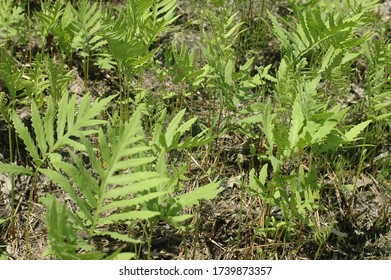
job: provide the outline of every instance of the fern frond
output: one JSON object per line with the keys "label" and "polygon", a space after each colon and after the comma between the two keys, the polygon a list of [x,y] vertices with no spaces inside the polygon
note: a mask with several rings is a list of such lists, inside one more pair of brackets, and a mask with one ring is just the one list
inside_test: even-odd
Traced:
{"label": "fern frond", "polygon": [[72,41],[75,36],[75,27],[74,29],[76,19],[73,12],[73,8],[71,2],[68,2],[63,10],[59,24],[53,27],[52,31],[55,38],[58,43],[61,52],[66,54],[69,57],[72,51]]}
{"label": "fern frond", "polygon": [[44,46],[46,43],[47,38],[50,32],[56,27],[63,12],[62,5],[61,1],[56,1],[52,4],[49,2],[41,2],[41,11],[34,12],[34,14],[37,19],[36,23],[39,30],[42,44]]}
{"label": "fern frond", "polygon": [[[315,8],[310,11],[302,11],[295,7],[294,11],[298,21],[291,27],[284,28],[270,12],[268,17],[272,20],[273,31],[280,43],[283,50],[288,56],[293,55],[297,61],[311,52],[318,54],[326,52],[331,47],[342,50],[346,52],[362,44],[370,38],[372,32],[368,32],[357,38],[356,31],[365,24],[365,13],[361,11],[348,16],[346,13],[327,13],[321,12],[319,8]],[[345,57],[345,62],[352,59],[349,57]]]}
{"label": "fern frond", "polygon": [[176,115],[170,123],[165,134],[165,141],[167,145],[167,147],[171,147],[174,137],[177,132],[177,130],[181,121],[185,113],[186,109],[183,109]]}
{"label": "fern frond", "polygon": [[89,135],[97,132],[93,127],[106,122],[95,118],[103,111],[114,96],[92,102],[90,96],[86,94],[81,100],[77,111],[76,100],[75,96],[68,100],[68,95],[64,95],[58,103],[58,109],[50,95],[47,100],[47,108],[45,113],[42,117],[37,105],[34,101],[31,104],[31,115],[32,127],[34,134],[32,135],[29,130],[16,113],[14,110],[11,114],[11,119],[16,132],[26,147],[26,149],[38,168],[49,158],[58,158],[55,153],[58,149],[68,145],[78,150],[84,150],[85,148],[80,142],[73,140],[83,135]]}
{"label": "fern frond", "polygon": [[[141,121],[141,108],[137,108],[129,120],[116,129],[109,124],[105,133],[101,127],[98,133],[98,143],[102,158],[105,162],[105,167],[102,166],[100,157],[96,154],[96,149],[86,136],[81,135],[80,140],[85,149],[89,161],[92,165],[93,171],[87,168],[85,163],[86,159],[80,155],[68,149],[69,154],[72,159],[72,163],[65,162],[59,154],[52,154],[51,161],[56,170],[38,169],[45,175],[67,192],[72,201],[79,210],[75,215],[77,222],[82,221],[83,226],[77,225],[91,238],[95,236],[109,236],[123,242],[140,243],[141,241],[125,234],[112,231],[112,226],[119,222],[125,222],[135,220],[156,220],[163,219],[181,229],[180,223],[190,218],[193,215],[180,215],[181,208],[198,204],[203,199],[213,199],[219,192],[219,182],[214,182],[189,193],[175,196],[173,192],[174,188],[169,185],[170,179],[167,172],[167,168],[155,168],[162,172],[153,171],[151,163],[157,159],[152,152],[152,148],[148,144]],[[170,130],[173,134],[187,130],[189,126],[186,122],[180,127],[180,122],[183,116],[184,112],[176,118]],[[159,158],[164,160],[164,150]],[[47,220],[55,224],[56,221]]]}
{"label": "fern frond", "polygon": [[118,61],[118,65],[121,71],[127,73],[142,66],[152,58],[156,50],[149,51],[151,45],[158,35],[165,31],[166,29],[177,17],[173,16],[176,4],[176,0],[153,1],[149,0],[148,1],[130,0],[124,9],[120,10],[117,18],[108,17],[104,29],[104,39],[108,42],[109,48],[109,52],[108,56],[112,57]]}
{"label": "fern frond", "polygon": [[73,39],[72,44],[73,48],[80,51],[80,54],[84,57],[90,56],[91,52],[101,47],[107,43],[99,33],[101,28],[102,8],[96,2],[92,4],[87,0],[81,0],[79,4],[74,12],[78,20],[71,23],[73,24],[76,34]]}
{"label": "fern frond", "polygon": [[24,73],[23,69],[19,69],[13,57],[7,53],[6,49],[0,48],[0,77],[6,85],[9,92],[10,98],[13,101],[15,101],[17,97],[21,96],[22,94],[18,96],[18,92],[24,90],[26,87],[26,82],[22,78]]}
{"label": "fern frond", "polygon": [[207,200],[215,198],[216,196],[223,189],[219,189],[220,183],[221,182],[215,181],[193,191],[180,195],[176,197],[178,203],[183,207],[188,207],[196,205],[198,205],[201,200],[203,199],[207,199]]}
{"label": "fern frond", "polygon": [[74,163],[72,164],[65,162],[58,156],[53,158],[52,163],[57,170],[40,169],[40,171],[66,191],[74,203],[80,208],[79,217],[88,227],[87,232],[89,236],[106,235],[131,242],[138,241],[107,230],[98,230],[98,227],[105,225],[109,226],[119,221],[136,220],[147,220],[159,216],[159,212],[148,210],[137,210],[138,207],[153,199],[167,194],[165,190],[158,191],[159,187],[167,183],[168,179],[155,172],[147,172],[139,170],[152,162],[155,158],[147,155],[147,151],[151,149],[146,143],[141,124],[141,113],[138,109],[129,121],[116,132],[109,125],[107,137],[101,128],[98,137],[100,145],[103,149],[106,162],[106,168],[101,167],[99,158],[94,148],[85,136],[81,135],[81,140],[90,161],[98,174],[94,174],[85,167],[85,161],[78,155],[69,149],[69,153]]}
{"label": "fern frond", "polygon": [[36,138],[37,145],[40,151],[42,157],[42,155],[46,155],[48,147],[46,140],[45,131],[42,118],[41,117],[37,106],[35,102],[31,102],[31,115],[32,127],[33,127]]}
{"label": "fern frond", "polygon": [[23,141],[26,147],[26,149],[29,153],[33,160],[36,164],[40,161],[40,156],[38,152],[38,149],[28,129],[24,124],[16,113],[15,110],[12,114],[12,120],[15,130],[18,135]]}
{"label": "fern frond", "polygon": [[293,105],[292,112],[291,123],[291,127],[290,127],[288,139],[290,144],[290,149],[294,149],[298,141],[301,130],[304,124],[305,119],[301,108],[298,100],[296,100]]}
{"label": "fern frond", "polygon": [[[91,220],[92,217],[90,212],[92,208],[87,202],[84,197],[80,197],[67,177],[63,175],[59,172],[55,170],[47,169],[39,169],[39,171],[63,189],[70,197],[75,204],[79,206],[82,212],[81,212],[85,218]],[[62,167],[69,172],[67,168],[70,164],[59,162],[53,162],[52,164],[58,168]],[[81,187],[85,186],[84,183]]]}
{"label": "fern frond", "polygon": [[[76,96],[72,96],[70,100],[66,94],[61,98],[58,109],[57,118],[57,125],[56,129],[57,135],[57,139],[51,148],[51,151],[67,145],[73,146],[77,149],[83,149],[83,146],[70,138],[72,137],[79,137],[81,132],[84,136],[98,132],[94,129],[85,129],[87,128],[96,126],[107,122],[96,118],[107,106],[109,103],[115,96],[110,96],[110,97],[94,101],[91,105],[91,96],[88,94],[81,99],[76,115]],[[51,131],[51,125],[46,127]]]}
{"label": "fern frond", "polygon": [[50,85],[49,91],[56,101],[60,99],[64,92],[67,92],[68,86],[71,80],[73,79],[74,75],[72,70],[70,71],[65,70],[62,66],[57,63],[53,62],[49,57],[43,57],[43,64],[45,73],[47,73],[49,85]]}
{"label": "fern frond", "polygon": [[371,122],[371,120],[366,120],[368,121],[361,122],[361,123],[356,125],[349,130],[344,135],[345,140],[349,142],[356,140],[357,140],[356,138]]}

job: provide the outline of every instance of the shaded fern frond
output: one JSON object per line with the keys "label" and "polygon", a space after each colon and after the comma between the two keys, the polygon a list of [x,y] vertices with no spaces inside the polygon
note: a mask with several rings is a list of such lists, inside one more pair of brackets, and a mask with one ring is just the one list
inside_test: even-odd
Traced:
{"label": "shaded fern frond", "polygon": [[19,69],[17,64],[13,57],[7,53],[6,49],[0,48],[0,79],[3,80],[8,90],[10,99],[14,102],[17,97],[23,95],[18,92],[26,89],[27,83],[23,78],[24,73],[23,69]]}
{"label": "shaded fern frond", "polygon": [[63,12],[63,5],[60,0],[53,3],[47,2],[41,2],[41,10],[34,13],[37,19],[36,23],[38,28],[40,32],[41,40],[43,47],[46,43],[47,37],[53,29],[55,29],[58,24],[59,19]]}

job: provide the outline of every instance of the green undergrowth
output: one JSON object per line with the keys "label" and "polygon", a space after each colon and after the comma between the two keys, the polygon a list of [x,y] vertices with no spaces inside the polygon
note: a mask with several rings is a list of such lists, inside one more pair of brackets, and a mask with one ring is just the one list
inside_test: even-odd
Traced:
{"label": "green undergrowth", "polygon": [[[390,202],[391,54],[390,31],[378,12],[380,1],[349,0],[281,1],[275,2],[246,0],[224,1],[135,0],[125,1],[6,1],[0,3],[0,125],[5,137],[1,138],[0,171],[11,183],[9,195],[4,205],[8,210],[0,218],[0,228],[6,232],[5,244],[15,238],[23,239],[26,247],[24,258],[31,258],[30,228],[26,226],[21,233],[16,231],[19,216],[24,215],[28,225],[37,204],[44,206],[47,249],[39,256],[61,259],[152,259],[154,239],[163,223],[181,235],[181,258],[204,258],[195,253],[201,236],[216,240],[218,229],[205,233],[201,224],[213,224],[227,195],[239,199],[235,233],[218,241],[229,252],[232,248],[244,254],[213,256],[217,258],[280,259],[307,258],[389,258],[391,247],[384,241],[390,233]],[[16,195],[23,188],[28,189],[24,211],[17,207]],[[110,240],[118,246],[107,251],[99,245],[101,240]],[[237,192],[229,191],[228,182],[233,179],[240,188]],[[204,203],[217,211],[202,217]],[[0,247],[1,258],[13,257]],[[29,183],[21,186],[19,178],[27,178]],[[367,211],[375,201],[376,212]],[[248,208],[257,215],[244,215]]]}

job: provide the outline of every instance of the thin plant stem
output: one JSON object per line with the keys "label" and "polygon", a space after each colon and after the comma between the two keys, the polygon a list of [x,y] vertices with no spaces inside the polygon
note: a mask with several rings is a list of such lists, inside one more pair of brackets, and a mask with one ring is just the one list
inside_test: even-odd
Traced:
{"label": "thin plant stem", "polygon": [[[15,238],[16,235],[15,230],[15,179],[13,173],[11,176],[11,183],[12,187],[11,194],[11,237],[14,238]],[[9,148],[11,162],[13,159],[13,154],[12,135],[12,130],[10,121],[9,120],[8,127],[8,132]]]}
{"label": "thin plant stem", "polygon": [[193,261],[195,258],[196,250],[198,241],[199,233],[199,228],[200,218],[199,220],[200,214],[200,207],[198,204],[196,211],[196,217],[194,233],[193,249],[192,256]]}

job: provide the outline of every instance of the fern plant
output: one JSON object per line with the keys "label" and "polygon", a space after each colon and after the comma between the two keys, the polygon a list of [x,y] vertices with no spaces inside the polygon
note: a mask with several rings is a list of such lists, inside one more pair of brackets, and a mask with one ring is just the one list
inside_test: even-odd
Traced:
{"label": "fern plant", "polygon": [[[137,111],[131,119],[119,129],[118,136],[116,130],[109,126],[107,130],[107,139],[102,129],[98,132],[99,148],[102,159],[100,159],[95,148],[83,135],[81,139],[91,165],[96,173],[97,178],[87,169],[82,157],[69,150],[73,163],[65,162],[58,153],[51,161],[56,170],[44,169],[39,170],[66,191],[70,196],[72,201],[81,209],[77,216],[82,223],[76,224],[69,232],[74,234],[78,225],[88,234],[89,241],[95,236],[106,235],[125,242],[135,243],[139,242],[124,234],[120,234],[109,229],[98,229],[103,225],[112,225],[120,221],[124,222],[136,219],[149,219],[160,214],[146,209],[138,211],[132,207],[147,202],[153,198],[163,195],[165,191],[158,191],[159,187],[169,179],[161,176],[157,173],[146,171],[146,166],[155,159],[145,154],[150,148],[142,141],[146,138],[143,134],[140,117],[140,111]],[[68,217],[64,216],[57,220],[55,216],[50,216],[50,211],[55,211],[57,205],[52,205],[49,210],[48,227],[52,227],[54,223],[64,223]],[[51,244],[51,250],[60,258],[61,252],[56,249],[58,238],[65,238],[61,236],[53,236],[54,240]],[[74,185],[70,184],[68,177]],[[106,166],[101,166],[104,161]]]}
{"label": "fern plant", "polygon": [[390,64],[391,56],[390,54],[391,50],[391,43],[383,43],[380,41],[375,41],[371,42],[367,42],[364,46],[366,59],[368,63],[368,79],[365,86],[366,88],[368,98],[370,117],[376,121],[387,120],[391,114],[389,109],[391,104],[391,88],[390,84],[391,76],[390,74],[391,70],[391,62]]}
{"label": "fern plant", "polygon": [[68,2],[61,12],[61,16],[57,23],[52,27],[51,31],[53,35],[55,42],[57,42],[59,52],[63,55],[60,58],[63,56],[68,59],[69,65],[71,65],[72,57],[72,53],[74,50],[72,43],[76,33],[75,28],[76,22],[75,24],[76,19],[74,15],[74,9],[71,3]]}
{"label": "fern plant", "polygon": [[[42,173],[59,186],[67,193],[78,210],[75,214],[50,195],[41,200],[48,206],[47,220],[49,249],[48,254],[67,259],[86,259],[107,257],[112,258],[135,258],[136,254],[129,252],[107,256],[91,245],[92,239],[101,236],[108,236],[125,243],[138,244],[143,241],[135,239],[127,233],[122,233],[112,230],[116,224],[137,220],[148,221],[152,230],[157,221],[163,220],[183,230],[182,222],[193,216],[181,213],[182,209],[199,203],[203,199],[210,199],[216,196],[218,192],[219,182],[213,182],[190,193],[175,194],[179,190],[172,187],[167,169],[162,167],[165,153],[152,153],[152,148],[146,140],[141,121],[141,106],[128,121],[114,128],[109,124],[105,130],[101,125],[107,122],[95,118],[114,96],[92,103],[89,94],[82,98],[77,108],[75,96],[70,99],[65,94],[56,107],[52,97],[48,96],[46,112],[42,116],[34,102],[31,106],[31,118],[34,138],[14,112],[11,118],[15,129],[25,146],[34,163],[34,168],[28,168],[11,164],[0,163],[0,172],[5,173],[34,175],[35,187],[37,172]],[[170,146],[176,143],[175,139],[189,129],[195,119],[189,121],[179,127],[184,112],[182,112],[168,128],[166,136]],[[97,132],[98,145],[97,148],[89,138]],[[79,231],[84,232],[88,237],[85,241]],[[158,158],[160,159],[156,166],[152,163]],[[190,146],[193,141],[184,141]],[[86,159],[92,168],[87,168]]]}
{"label": "fern plant", "polygon": [[323,12],[318,8],[302,11],[296,5],[294,9],[295,14],[298,19],[291,24],[284,22],[283,26],[270,12],[269,17],[272,23],[273,31],[279,41],[283,55],[279,69],[277,79],[281,79],[281,83],[278,84],[277,91],[277,98],[283,107],[292,106],[295,97],[295,93],[291,91],[293,84],[303,74],[314,77],[320,74],[325,81],[330,81],[333,86],[333,90],[338,90],[341,95],[348,94],[350,89],[347,82],[350,78],[350,65],[362,54],[363,50],[360,46],[371,38],[373,32],[365,28],[368,15],[363,11],[353,13],[348,15],[342,12]]}
{"label": "fern plant", "polygon": [[[29,206],[28,213],[30,213],[33,200],[37,202],[38,177],[39,169],[49,165],[49,159],[56,156],[58,151],[62,148],[68,145],[77,149],[85,149],[82,145],[76,141],[80,134],[85,135],[89,135],[96,132],[92,127],[105,122],[94,118],[107,106],[113,96],[91,104],[91,98],[88,94],[80,100],[80,105],[76,110],[76,95],[69,99],[68,94],[64,94],[61,100],[57,103],[55,103],[52,96],[47,97],[47,108],[45,114],[42,116],[35,101],[31,102],[31,116],[32,134],[14,110],[10,110],[10,119],[13,128],[25,146],[25,149],[33,161],[29,168],[11,163],[0,163],[0,173],[7,173],[13,175],[11,176],[22,174],[33,176],[33,181],[30,187]],[[26,254],[28,254],[29,227],[27,227],[25,232],[26,240]]]}
{"label": "fern plant", "polygon": [[[258,154],[258,158],[262,161],[267,161],[257,176],[254,168],[250,173],[250,188],[255,196],[260,196],[266,205],[265,218],[267,217],[272,206],[277,206],[283,212],[283,224],[289,228],[286,233],[297,232],[296,223],[291,222],[297,220],[313,230],[315,225],[311,217],[315,211],[324,207],[320,204],[319,195],[321,187],[316,170],[316,164],[313,160],[314,156],[330,151],[334,151],[346,144],[356,141],[359,134],[368,126],[371,121],[365,121],[354,126],[343,126],[342,121],[349,108],[342,109],[337,105],[328,110],[328,102],[319,102],[319,94],[316,89],[320,80],[319,76],[314,79],[302,83],[303,88],[296,90],[297,94],[290,113],[290,119],[288,123],[276,121],[278,113],[274,112],[270,100],[265,104],[260,104],[251,108],[256,109],[260,112],[240,121],[245,129],[250,124],[257,124],[262,134],[259,138],[264,139],[265,154]],[[290,162],[291,170],[284,170],[286,162]],[[305,156],[305,150],[309,150],[309,157]],[[273,171],[267,171],[270,163]]]}
{"label": "fern plant", "polygon": [[47,41],[53,30],[56,29],[63,12],[63,5],[61,1],[56,0],[53,4],[48,1],[41,1],[41,10],[35,13],[37,27],[39,31],[39,36],[41,40],[42,50],[41,48],[43,54]]}
{"label": "fern plant", "polygon": [[91,95],[85,95],[80,101],[79,106],[76,105],[76,95],[69,98],[68,94],[64,94],[59,102],[56,104],[53,97],[49,96],[47,99],[47,108],[45,113],[42,117],[35,102],[31,102],[31,117],[32,125],[36,139],[33,139],[26,126],[19,118],[14,111],[12,118],[15,130],[26,146],[28,152],[36,166],[39,167],[59,149],[68,145],[79,150],[84,150],[83,146],[79,142],[75,140],[81,134],[86,136],[97,132],[95,126],[107,122],[96,118],[106,107],[115,96],[111,96],[104,99],[95,101],[91,105]]}
{"label": "fern plant", "polygon": [[[137,244],[143,241],[134,238],[128,233],[120,233],[113,230],[114,226],[120,222],[125,223],[136,220],[144,221],[148,220],[152,229],[158,220],[164,220],[178,227],[181,222],[192,217],[192,215],[180,215],[180,210],[184,207],[191,206],[198,203],[202,199],[212,199],[217,193],[218,185],[217,181],[190,193],[179,195],[174,194],[175,189],[168,186],[170,178],[158,169],[151,168],[151,164],[157,159],[151,153],[151,148],[146,141],[141,122],[141,110],[137,109],[129,120],[117,129],[108,125],[106,133],[100,128],[98,135],[98,146],[100,157],[92,144],[82,135],[81,141],[85,147],[86,154],[93,169],[93,173],[86,168],[82,157],[69,150],[73,163],[66,162],[58,153],[51,161],[56,170],[46,169],[39,170],[66,191],[80,211],[75,214],[71,214],[66,210],[62,210],[48,197],[48,201],[52,203],[48,211],[48,227],[57,227],[60,223],[64,229],[65,220],[70,219],[74,222],[73,228],[64,232],[66,238],[75,239],[72,249],[74,255],[62,255],[63,247],[58,248],[56,244],[64,244],[64,235],[59,235],[55,230],[52,235],[49,231],[49,238],[53,238],[50,248],[52,253],[59,257],[74,258],[90,256],[87,250],[83,255],[76,254],[75,248],[85,241],[76,242],[76,229],[82,230],[87,233],[90,242],[93,237],[102,236],[107,236],[126,243]],[[133,258],[137,256],[133,253],[118,254],[115,258]],[[55,211],[62,211],[64,216],[54,215]],[[94,257],[101,256],[94,253]]]}
{"label": "fern plant", "polygon": [[151,0],[147,1],[132,0],[127,3],[126,8],[120,10],[118,16],[114,17],[108,14],[104,28],[104,37],[107,41],[109,45],[109,53],[119,64],[118,66],[121,73],[127,74],[140,67],[150,59],[155,51],[148,51],[149,47],[158,36],[163,33],[174,20],[178,18],[174,13],[176,6],[176,0],[165,0],[155,1]]}
{"label": "fern plant", "polygon": [[357,38],[356,33],[359,28],[365,25],[366,14],[362,11],[348,15],[345,13],[334,13],[321,12],[320,8],[311,9],[311,11],[301,11],[298,7],[294,7],[294,12],[298,19],[295,25],[288,29],[283,28],[274,16],[269,12],[269,18],[271,19],[274,33],[280,42],[283,52],[297,60],[313,52],[314,54],[321,53],[328,50],[331,46],[337,49],[345,50],[344,55],[348,55],[350,50],[368,40],[371,34],[370,32],[365,33],[361,36]]}
{"label": "fern plant", "polygon": [[74,14],[76,18],[71,24],[73,25],[74,35],[71,45],[73,49],[79,52],[82,57],[84,61],[83,66],[83,70],[86,82],[88,80],[90,59],[92,52],[97,52],[99,48],[103,46],[107,43],[100,32],[102,27],[102,20],[103,14],[101,5],[98,5],[96,2],[92,4],[87,0],[83,0],[78,3],[78,7],[74,10]]}
{"label": "fern plant", "polygon": [[141,73],[151,60],[158,49],[151,49],[151,45],[161,33],[165,32],[168,27],[177,17],[174,13],[176,6],[176,0],[161,0],[157,1],[151,0],[146,1],[136,0],[130,0],[125,7],[119,10],[118,15],[106,14],[103,32],[103,36],[108,44],[107,52],[100,54],[101,58],[97,63],[100,67],[107,68],[117,68],[120,87],[120,115],[123,120],[127,119],[130,99],[131,82],[134,78],[134,74]]}
{"label": "fern plant", "polygon": [[18,99],[22,99],[25,95],[24,96],[27,82],[23,79],[24,71],[25,70],[21,69],[13,57],[4,49],[0,49],[0,77],[3,81],[8,91],[8,97],[11,103],[15,103]]}
{"label": "fern plant", "polygon": [[62,96],[62,94],[66,93],[68,88],[69,83],[73,77],[73,71],[68,71],[63,68],[61,64],[54,62],[47,56],[39,54],[35,57],[29,72],[29,81],[28,86],[26,91],[29,97],[30,97],[37,103],[38,109],[44,104],[45,100],[45,94],[49,94],[52,96],[55,103],[58,103]]}
{"label": "fern plant", "polygon": [[194,50],[189,50],[187,46],[183,43],[179,46],[174,42],[173,42],[170,49],[166,49],[165,54],[165,59],[168,67],[172,67],[171,72],[172,72],[173,82],[176,84],[180,84],[186,82],[187,84],[195,86],[202,82],[204,78],[202,74],[204,72],[203,69],[197,69],[195,63],[195,54]]}

